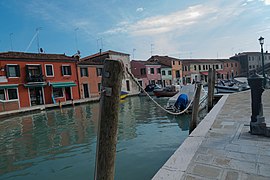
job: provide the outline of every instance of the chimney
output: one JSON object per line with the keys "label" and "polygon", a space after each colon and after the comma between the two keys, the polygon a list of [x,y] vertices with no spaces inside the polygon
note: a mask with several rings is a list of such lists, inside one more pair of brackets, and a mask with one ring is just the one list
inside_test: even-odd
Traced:
{"label": "chimney", "polygon": [[99,53],[100,53],[101,56],[102,50],[101,48]]}

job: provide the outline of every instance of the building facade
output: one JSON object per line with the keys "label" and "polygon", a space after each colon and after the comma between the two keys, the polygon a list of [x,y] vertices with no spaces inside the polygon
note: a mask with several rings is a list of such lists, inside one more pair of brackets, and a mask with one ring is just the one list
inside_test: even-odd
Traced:
{"label": "building facade", "polygon": [[79,99],[79,93],[77,83],[77,72],[76,65],[77,59],[63,54],[52,54],[34,53],[12,52],[0,53],[0,65],[1,69],[0,74],[0,94],[1,110],[12,110],[24,107],[62,102]]}
{"label": "building facade", "polygon": [[124,91],[128,92],[130,94],[138,94],[139,92],[139,88],[126,71],[127,69],[130,73],[131,72],[130,59],[130,55],[128,54],[123,53],[109,50],[110,51],[101,52],[85,57],[80,60],[80,62],[86,61],[91,62],[98,62],[104,64],[104,61],[107,60],[118,60],[122,61],[125,67],[125,75],[122,81],[122,86],[121,90]]}
{"label": "building facade", "polygon": [[[257,70],[262,67],[262,57],[261,52],[244,52],[236,54],[229,59],[234,60],[239,62],[240,63],[241,71],[241,75],[244,76],[248,77],[251,72],[255,70]],[[270,53],[266,52],[265,54],[264,52],[264,64],[266,64],[270,63]]]}
{"label": "building facade", "polygon": [[176,85],[179,84],[183,84],[182,79],[183,75],[182,74],[182,61],[179,59],[167,56],[160,56],[156,55],[151,57],[146,61],[154,62],[158,62],[160,65],[164,65],[170,67],[171,67],[172,77],[172,84]]}

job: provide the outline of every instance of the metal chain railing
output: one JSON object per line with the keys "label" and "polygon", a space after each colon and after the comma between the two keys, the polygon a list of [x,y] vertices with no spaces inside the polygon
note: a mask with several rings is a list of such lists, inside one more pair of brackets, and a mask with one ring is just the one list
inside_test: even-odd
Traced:
{"label": "metal chain railing", "polygon": [[156,102],[144,89],[136,79],[132,73],[130,72],[129,71],[127,67],[125,72],[127,72],[127,73],[131,78],[139,87],[157,106],[166,112],[172,115],[180,115],[186,112],[187,112],[187,111],[190,107],[194,99],[197,87],[195,88],[192,100],[190,102],[186,108],[182,111],[178,112],[172,112],[166,109]]}

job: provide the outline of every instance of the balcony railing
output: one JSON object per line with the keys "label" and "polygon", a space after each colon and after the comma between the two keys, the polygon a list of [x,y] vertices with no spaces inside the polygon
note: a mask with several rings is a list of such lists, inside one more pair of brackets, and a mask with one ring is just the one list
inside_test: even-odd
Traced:
{"label": "balcony railing", "polygon": [[44,82],[45,80],[44,75],[40,74],[41,75],[29,75],[26,77],[26,81],[29,82]]}

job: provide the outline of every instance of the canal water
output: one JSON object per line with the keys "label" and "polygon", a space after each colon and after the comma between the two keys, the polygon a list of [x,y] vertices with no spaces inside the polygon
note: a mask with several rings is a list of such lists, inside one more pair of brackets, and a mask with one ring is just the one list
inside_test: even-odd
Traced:
{"label": "canal water", "polygon": [[[38,180],[81,179],[94,179],[95,158],[97,126],[99,110],[99,103],[91,103],[72,107],[63,108],[62,111],[56,109],[45,111],[40,113],[11,118],[0,122],[0,179],[19,180]],[[146,180],[151,179],[158,170],[181,144],[188,135],[189,121],[190,115],[175,116],[169,115],[163,111],[150,101],[148,97],[130,97],[121,102],[120,106],[118,132],[115,179],[120,180]],[[157,101],[162,105],[166,104],[168,98],[158,98]]]}

